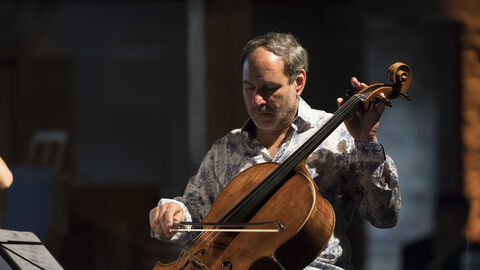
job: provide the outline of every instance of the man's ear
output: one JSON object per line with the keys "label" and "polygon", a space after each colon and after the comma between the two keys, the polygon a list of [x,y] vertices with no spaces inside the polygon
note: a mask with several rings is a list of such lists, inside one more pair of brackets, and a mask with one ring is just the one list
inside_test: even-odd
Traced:
{"label": "man's ear", "polygon": [[298,98],[299,95],[300,96],[303,91],[304,88],[306,83],[306,73],[304,69],[301,69],[298,73],[296,78],[294,82],[295,86],[295,90]]}

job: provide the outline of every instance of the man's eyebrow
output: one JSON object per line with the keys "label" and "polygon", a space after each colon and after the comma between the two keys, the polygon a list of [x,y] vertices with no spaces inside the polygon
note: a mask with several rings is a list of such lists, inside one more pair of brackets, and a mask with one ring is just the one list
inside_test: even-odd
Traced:
{"label": "man's eyebrow", "polygon": [[263,84],[269,87],[278,87],[282,85],[276,82],[266,81],[268,82],[266,82]]}
{"label": "man's eyebrow", "polygon": [[[270,81],[266,81],[261,84],[265,87],[272,88],[280,87],[282,85],[276,82]],[[253,85],[255,84],[247,80],[242,80],[243,84]]]}

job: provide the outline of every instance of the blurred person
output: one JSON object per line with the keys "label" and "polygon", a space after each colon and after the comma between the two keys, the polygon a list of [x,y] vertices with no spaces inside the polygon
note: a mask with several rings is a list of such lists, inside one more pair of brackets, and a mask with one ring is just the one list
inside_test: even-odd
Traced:
{"label": "blurred person", "polygon": [[11,172],[6,164],[0,156],[0,189],[7,189],[12,184],[13,180],[13,176]]}
{"label": "blurred person", "polygon": [[434,232],[427,236],[405,246],[403,250],[403,270],[457,270],[461,269],[461,255],[465,252],[467,244],[464,234],[464,228],[468,214],[468,204],[465,198],[459,194],[445,194],[439,198],[436,206],[435,215]]}

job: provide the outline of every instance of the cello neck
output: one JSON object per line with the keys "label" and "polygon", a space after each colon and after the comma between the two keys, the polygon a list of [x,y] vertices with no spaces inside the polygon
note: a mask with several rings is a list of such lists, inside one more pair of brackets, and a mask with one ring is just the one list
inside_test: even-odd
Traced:
{"label": "cello neck", "polygon": [[[308,157],[329,135],[342,123],[357,106],[357,105],[363,101],[361,98],[356,95],[354,95],[342,106],[333,114],[329,120],[313,135],[283,162],[281,166],[276,170],[280,170],[284,166],[285,170],[292,171],[300,162]],[[274,171],[272,174],[276,172]]]}
{"label": "cello neck", "polygon": [[349,115],[363,100],[358,95],[354,95],[342,105],[324,125],[311,137],[303,144],[289,157],[280,165],[251,192],[228,213],[224,216],[220,222],[240,222],[246,220],[255,209],[264,202],[287,180],[289,175],[293,173],[296,166],[309,156]]}

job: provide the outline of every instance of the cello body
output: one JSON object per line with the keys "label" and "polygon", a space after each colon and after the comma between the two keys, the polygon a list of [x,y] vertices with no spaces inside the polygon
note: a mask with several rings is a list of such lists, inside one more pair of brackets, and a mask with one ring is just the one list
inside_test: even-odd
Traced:
{"label": "cello body", "polygon": [[[335,220],[334,212],[330,203],[319,194],[317,186],[308,173],[302,162],[287,181],[262,205],[252,215],[248,222],[279,221],[285,229],[275,233],[249,232],[234,233],[230,232],[223,233],[202,232],[189,250],[184,252],[180,258],[174,262],[167,264],[157,262],[153,270],[178,269],[302,269],[312,262],[326,246],[333,232]],[[216,222],[247,194],[260,184],[280,164],[274,163],[262,163],[249,168],[238,175],[224,188],[215,201],[208,215],[204,218],[203,222]]]}

